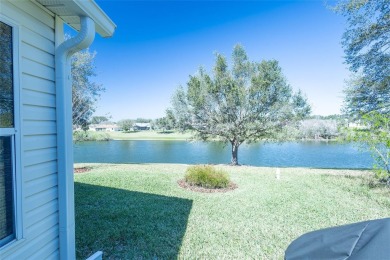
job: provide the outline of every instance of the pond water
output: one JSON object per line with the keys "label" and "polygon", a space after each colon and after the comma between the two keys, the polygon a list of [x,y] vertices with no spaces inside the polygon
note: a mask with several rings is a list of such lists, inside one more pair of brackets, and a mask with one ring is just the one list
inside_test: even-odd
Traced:
{"label": "pond water", "polygon": [[[225,164],[229,163],[231,158],[230,145],[226,145],[216,142],[157,141],[110,141],[106,142],[86,142],[74,144],[74,159],[76,163],[173,163],[196,164]],[[363,169],[372,167],[372,160],[369,154],[360,152],[356,147],[351,144],[342,144],[334,142],[308,142],[303,142],[265,143],[245,144],[241,145],[238,152],[238,159],[240,164],[258,166],[297,167]]]}

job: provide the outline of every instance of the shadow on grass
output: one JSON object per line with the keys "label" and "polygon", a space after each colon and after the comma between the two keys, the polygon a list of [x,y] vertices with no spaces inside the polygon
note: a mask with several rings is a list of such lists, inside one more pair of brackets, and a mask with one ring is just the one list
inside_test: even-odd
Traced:
{"label": "shadow on grass", "polygon": [[93,253],[99,250],[103,251],[105,259],[149,259],[153,258],[166,259],[176,259],[185,233],[189,215],[192,207],[192,200],[144,193],[79,183],[75,183],[76,227],[76,247],[78,259],[84,259]]}

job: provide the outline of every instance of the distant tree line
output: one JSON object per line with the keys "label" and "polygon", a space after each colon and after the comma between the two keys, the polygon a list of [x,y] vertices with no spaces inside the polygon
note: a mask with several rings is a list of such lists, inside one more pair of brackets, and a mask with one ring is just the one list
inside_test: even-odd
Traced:
{"label": "distant tree line", "polygon": [[[328,140],[343,137],[344,131],[343,133],[342,128],[348,126],[348,121],[345,116],[339,115],[331,115],[327,116],[311,116],[298,122],[294,125],[291,126],[278,136],[284,136],[285,139],[292,140]],[[185,128],[181,128],[173,114],[172,110],[167,110],[167,116],[154,120],[154,129],[162,131],[190,131],[192,127]]]}
{"label": "distant tree line", "polygon": [[[160,130],[165,131],[175,130],[179,130],[180,127],[179,126],[177,123],[177,121],[173,112],[171,109],[167,109],[166,111],[166,115],[164,117],[156,119],[155,122],[155,127]],[[185,130],[189,130],[187,129],[182,129]]]}

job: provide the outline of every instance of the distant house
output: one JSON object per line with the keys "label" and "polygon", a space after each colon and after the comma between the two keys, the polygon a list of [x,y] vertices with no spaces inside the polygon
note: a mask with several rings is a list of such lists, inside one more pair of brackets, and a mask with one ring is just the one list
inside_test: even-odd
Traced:
{"label": "distant house", "polygon": [[149,123],[136,123],[133,125],[133,129],[136,131],[147,130],[151,130],[151,124]]}
{"label": "distant house", "polygon": [[362,123],[358,121],[356,122],[348,122],[348,126],[349,128],[362,129],[366,127],[362,124],[360,124]]}
{"label": "distant house", "polygon": [[[0,259],[75,259],[75,233],[72,128],[72,92],[70,78],[70,58],[72,54],[89,46],[97,33],[104,37],[113,36],[115,25],[93,0],[0,0],[0,156]],[[64,22],[80,32],[73,38],[64,40]]]}
{"label": "distant house", "polygon": [[121,131],[121,128],[116,124],[94,124],[89,126],[89,130],[94,131],[106,132],[110,132]]}

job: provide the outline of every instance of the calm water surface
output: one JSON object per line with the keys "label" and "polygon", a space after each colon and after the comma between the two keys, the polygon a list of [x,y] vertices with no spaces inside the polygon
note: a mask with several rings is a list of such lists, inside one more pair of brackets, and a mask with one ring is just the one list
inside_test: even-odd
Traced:
{"label": "calm water surface", "polygon": [[[216,142],[209,142],[163,141],[110,141],[108,142],[87,142],[75,144],[74,151],[74,160],[78,163],[84,162],[103,163],[174,163],[197,164],[225,164],[230,162],[231,155],[230,150],[230,145],[226,146]],[[331,142],[286,142],[281,144],[269,143],[244,144],[240,146],[238,157],[240,164],[259,166],[300,167],[329,168],[371,168],[372,164],[372,160],[369,154],[360,152],[352,144],[342,144]]]}

